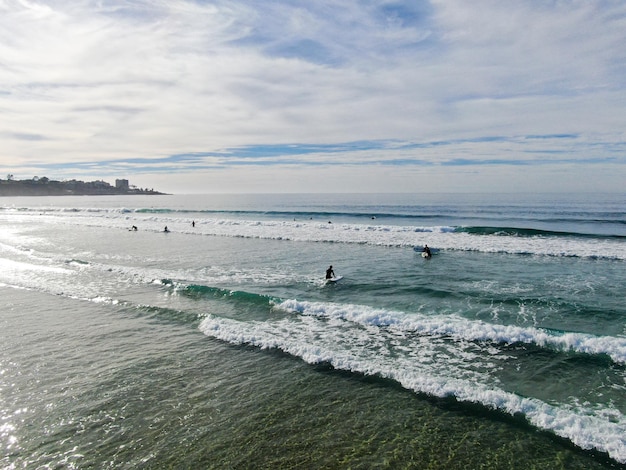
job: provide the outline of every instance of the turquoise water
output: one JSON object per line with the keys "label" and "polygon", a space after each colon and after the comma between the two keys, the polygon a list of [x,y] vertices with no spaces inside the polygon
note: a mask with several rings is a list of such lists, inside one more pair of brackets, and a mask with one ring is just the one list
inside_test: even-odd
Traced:
{"label": "turquoise water", "polygon": [[[626,465],[626,310],[623,304],[626,250],[625,195],[566,196],[396,195],[265,195],[261,196],[182,196],[62,198],[5,198],[0,201],[0,292],[6,306],[1,316],[0,466],[8,468],[339,468],[614,468]],[[327,286],[322,277],[329,264],[345,279]],[[428,261],[418,253],[424,243],[439,251]]]}

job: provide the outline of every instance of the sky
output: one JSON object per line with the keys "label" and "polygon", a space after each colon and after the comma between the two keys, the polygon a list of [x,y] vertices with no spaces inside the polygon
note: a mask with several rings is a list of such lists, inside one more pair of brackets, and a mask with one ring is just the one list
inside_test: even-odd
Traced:
{"label": "sky", "polygon": [[175,193],[390,192],[626,192],[626,3],[622,0],[332,0],[0,0],[0,179],[46,177],[57,180],[78,179],[86,181],[128,179],[132,185]]}

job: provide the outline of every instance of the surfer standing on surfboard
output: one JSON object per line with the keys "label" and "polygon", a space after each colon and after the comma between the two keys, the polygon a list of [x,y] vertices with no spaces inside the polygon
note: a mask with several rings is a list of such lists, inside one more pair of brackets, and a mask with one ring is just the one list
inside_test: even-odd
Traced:
{"label": "surfer standing on surfboard", "polygon": [[335,277],[335,274],[333,270],[332,265],[330,265],[330,266],[326,271],[326,279],[331,279]]}

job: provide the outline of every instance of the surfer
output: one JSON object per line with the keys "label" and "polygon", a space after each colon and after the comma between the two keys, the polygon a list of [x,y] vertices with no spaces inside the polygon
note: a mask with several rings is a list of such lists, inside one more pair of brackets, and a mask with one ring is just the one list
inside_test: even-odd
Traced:
{"label": "surfer", "polygon": [[162,231],[166,233],[170,231],[169,230],[167,226],[165,226],[164,230]]}
{"label": "surfer", "polygon": [[431,251],[427,244],[425,244],[423,249],[422,252],[425,253],[427,258],[430,258],[432,255]]}
{"label": "surfer", "polygon": [[334,273],[332,265],[330,265],[330,266],[326,271],[326,279],[331,279],[335,277],[335,273]]}
{"label": "surfer", "polygon": [[131,228],[132,231],[136,231],[138,230],[137,226],[133,225]]}

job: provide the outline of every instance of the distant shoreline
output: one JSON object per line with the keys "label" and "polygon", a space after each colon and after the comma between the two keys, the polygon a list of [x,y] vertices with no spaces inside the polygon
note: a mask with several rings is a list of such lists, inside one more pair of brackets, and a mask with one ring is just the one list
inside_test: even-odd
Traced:
{"label": "distant shoreline", "polygon": [[0,179],[0,197],[23,196],[63,196],[74,195],[78,196],[101,195],[168,195],[152,189],[137,188],[128,184],[128,180],[116,180],[115,186],[100,180],[88,182],[75,180],[65,181],[58,181],[45,178],[35,178],[26,180]]}

